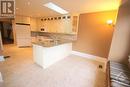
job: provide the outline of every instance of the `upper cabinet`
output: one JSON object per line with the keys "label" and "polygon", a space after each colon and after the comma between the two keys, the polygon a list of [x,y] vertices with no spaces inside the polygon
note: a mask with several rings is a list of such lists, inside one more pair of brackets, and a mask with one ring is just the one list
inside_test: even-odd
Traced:
{"label": "upper cabinet", "polygon": [[61,33],[76,34],[77,34],[78,29],[78,25],[79,17],[78,15],[65,15],[63,16],[51,17],[37,18],[37,25],[38,31],[48,32]]}
{"label": "upper cabinet", "polygon": [[33,17],[20,16],[16,16],[15,21],[15,23],[28,24],[30,24],[31,30],[32,31],[38,31],[38,29],[37,25],[38,27],[37,22],[37,18]]}
{"label": "upper cabinet", "polygon": [[72,25],[72,32],[77,34],[78,30],[79,17],[80,16],[73,16]]}
{"label": "upper cabinet", "polygon": [[37,18],[36,23],[37,21],[37,30],[39,31],[50,32],[50,31],[47,24],[49,24],[41,18]]}
{"label": "upper cabinet", "polygon": [[31,30],[32,31],[48,32],[59,33],[73,34],[77,34],[78,30],[78,27],[79,15],[62,15],[62,16],[46,17],[38,18],[30,17],[20,16],[16,16],[15,21],[17,23],[30,24]]}
{"label": "upper cabinet", "polygon": [[30,17],[30,23],[31,31],[37,31],[38,27],[37,29],[37,18]]}
{"label": "upper cabinet", "polygon": [[30,24],[30,17],[20,16],[16,16],[15,21],[17,23]]}

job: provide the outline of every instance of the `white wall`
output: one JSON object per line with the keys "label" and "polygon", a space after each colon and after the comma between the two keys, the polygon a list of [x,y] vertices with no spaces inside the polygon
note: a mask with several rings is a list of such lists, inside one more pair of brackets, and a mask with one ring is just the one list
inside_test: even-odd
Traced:
{"label": "white wall", "polygon": [[120,62],[125,63],[128,61],[128,56],[130,53],[130,1],[128,1],[124,3],[120,6],[117,19],[117,23],[116,23],[114,32],[113,37],[113,38],[110,51],[109,56],[109,60]]}

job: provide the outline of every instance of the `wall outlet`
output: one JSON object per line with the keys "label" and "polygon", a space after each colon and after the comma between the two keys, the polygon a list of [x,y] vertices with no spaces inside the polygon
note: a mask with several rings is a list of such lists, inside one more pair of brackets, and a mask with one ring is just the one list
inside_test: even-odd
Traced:
{"label": "wall outlet", "polygon": [[101,65],[99,65],[99,68],[102,69],[104,67]]}

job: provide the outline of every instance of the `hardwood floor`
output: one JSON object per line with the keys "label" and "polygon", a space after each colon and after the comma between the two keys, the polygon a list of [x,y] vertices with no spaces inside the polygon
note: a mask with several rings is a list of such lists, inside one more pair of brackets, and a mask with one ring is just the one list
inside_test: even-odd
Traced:
{"label": "hardwood floor", "polygon": [[[71,55],[61,61],[60,61],[46,69],[44,69],[39,66],[33,62],[32,49],[33,48],[17,48],[16,46],[12,45],[5,45],[4,48],[4,52],[5,56],[10,56],[10,58],[7,58],[6,61],[2,62],[0,62],[0,73],[1,71],[4,79],[3,87],[105,87],[105,79],[106,81],[105,73],[101,71],[103,70],[98,69],[98,66],[99,62],[86,59],[73,55]],[[0,87],[2,87],[2,83],[0,83],[1,84]]]}

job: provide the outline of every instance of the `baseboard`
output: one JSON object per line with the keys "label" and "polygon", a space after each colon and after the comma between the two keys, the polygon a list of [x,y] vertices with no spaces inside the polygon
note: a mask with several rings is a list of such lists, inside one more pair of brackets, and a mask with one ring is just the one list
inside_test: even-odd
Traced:
{"label": "baseboard", "polygon": [[107,58],[103,58],[103,57],[96,56],[89,54],[84,53],[76,51],[72,51],[72,53],[71,54],[79,56],[83,58],[94,60],[100,62],[101,66],[103,63],[104,68],[103,69],[104,72],[106,72],[106,66],[108,61]]}
{"label": "baseboard", "polygon": [[72,51],[72,54],[86,58],[93,59],[95,59],[97,56],[92,55],[80,52],[76,51]]}
{"label": "baseboard", "polygon": [[72,54],[83,57],[84,58],[96,60],[103,61],[107,61],[107,58],[103,58],[103,57],[96,56],[89,54],[88,54],[81,52],[76,51],[72,51]]}
{"label": "baseboard", "polygon": [[0,61],[5,61],[4,56],[0,56]]}

